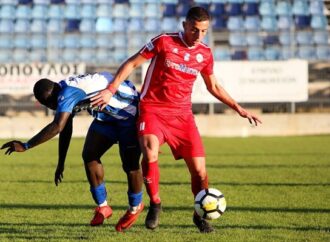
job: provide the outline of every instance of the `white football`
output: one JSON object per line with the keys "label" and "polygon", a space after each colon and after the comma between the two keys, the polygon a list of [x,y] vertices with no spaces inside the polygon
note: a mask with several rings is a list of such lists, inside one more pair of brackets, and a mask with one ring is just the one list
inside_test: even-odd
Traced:
{"label": "white football", "polygon": [[202,190],[196,195],[195,200],[195,210],[199,216],[200,216],[205,219],[211,220],[219,218],[224,212],[226,208],[226,201],[224,195],[218,190],[214,188],[207,188],[209,189],[204,189]]}

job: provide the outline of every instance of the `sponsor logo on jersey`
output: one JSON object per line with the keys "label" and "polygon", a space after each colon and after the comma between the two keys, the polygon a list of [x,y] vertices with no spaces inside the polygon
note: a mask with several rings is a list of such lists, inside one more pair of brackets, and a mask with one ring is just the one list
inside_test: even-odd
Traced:
{"label": "sponsor logo on jersey", "polygon": [[203,55],[199,53],[199,54],[196,55],[196,60],[199,64],[200,63],[203,61]]}
{"label": "sponsor logo on jersey", "polygon": [[173,62],[170,60],[166,59],[165,61],[165,65],[170,68],[177,70],[181,72],[196,76],[198,75],[199,71],[195,69],[188,67],[184,64],[180,64]]}
{"label": "sponsor logo on jersey", "polygon": [[152,42],[151,41],[146,44],[146,48],[150,51],[154,48],[154,46]]}
{"label": "sponsor logo on jersey", "polygon": [[190,59],[190,54],[189,53],[185,53],[184,57],[184,61],[189,61]]}

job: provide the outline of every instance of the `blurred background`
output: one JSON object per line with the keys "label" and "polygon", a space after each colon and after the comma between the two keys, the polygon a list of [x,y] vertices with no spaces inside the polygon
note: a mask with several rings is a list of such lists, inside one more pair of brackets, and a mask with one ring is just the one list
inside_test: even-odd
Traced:
{"label": "blurred background", "polygon": [[[213,99],[205,91],[205,86],[198,80],[194,88],[193,109],[202,135],[215,136],[284,135],[309,134],[330,134],[330,53],[329,32],[330,0],[197,0],[193,1],[169,0],[0,0],[0,138],[17,137],[29,137],[52,118],[53,113],[41,106],[32,95],[33,84],[41,77],[47,77],[57,81],[70,75],[107,70],[114,73],[122,61],[139,50],[152,37],[161,33],[181,31],[184,17],[191,6],[199,5],[208,9],[212,16],[211,27],[204,42],[212,48],[215,61],[215,73],[221,83],[231,95],[245,107],[260,115],[264,123],[258,130],[245,124],[224,105]],[[134,72],[129,78],[139,87],[142,85],[145,65]],[[80,121],[76,136],[82,136],[87,131],[85,121]],[[24,127],[17,127],[23,123]]]}

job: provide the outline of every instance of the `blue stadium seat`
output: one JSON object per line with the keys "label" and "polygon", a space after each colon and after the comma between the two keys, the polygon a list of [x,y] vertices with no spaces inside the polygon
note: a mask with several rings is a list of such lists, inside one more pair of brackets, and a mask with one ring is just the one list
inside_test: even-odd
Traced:
{"label": "blue stadium seat", "polygon": [[254,16],[259,15],[259,5],[257,1],[253,1],[255,2],[246,2],[246,3],[243,7],[243,13],[247,16]]}
{"label": "blue stadium seat", "polygon": [[290,30],[293,25],[293,20],[291,16],[282,15],[278,17],[278,22],[277,20],[278,28],[278,29],[283,30]]}
{"label": "blue stadium seat", "polygon": [[311,27],[314,29],[325,29],[323,30],[327,29],[328,24],[327,17],[323,15],[312,15],[311,20]]}
{"label": "blue stadium seat", "polygon": [[245,34],[241,32],[230,32],[229,35],[229,39],[228,37],[229,43],[232,46],[236,46],[240,47],[245,46],[247,45],[246,40]]}
{"label": "blue stadium seat", "polygon": [[112,56],[113,58],[115,63],[120,63],[122,62],[128,57],[127,52],[125,48],[117,48],[113,51]]}
{"label": "blue stadium seat", "polygon": [[329,44],[329,32],[325,30],[316,30],[318,31],[314,31],[313,36],[314,43],[322,45],[326,45]]}
{"label": "blue stadium seat", "polygon": [[295,57],[294,49],[292,47],[288,46],[282,46],[282,48],[280,50],[280,59],[282,60],[286,60],[291,59]]}
{"label": "blue stadium seat", "polygon": [[78,32],[79,30],[80,23],[80,19],[67,19],[66,22],[65,28],[65,32]]}
{"label": "blue stadium seat", "polygon": [[1,4],[6,5],[17,5],[18,4],[18,0],[1,0]]}
{"label": "blue stadium seat", "polygon": [[32,49],[29,55],[29,57],[30,61],[35,62],[46,62],[47,60],[47,50],[45,49]]}
{"label": "blue stadium seat", "polygon": [[30,19],[32,14],[32,10],[30,5],[18,5],[16,11],[16,19]]}
{"label": "blue stadium seat", "polygon": [[216,46],[216,48],[215,46],[213,51],[214,57],[214,59],[217,61],[226,61],[231,60],[231,52],[229,48],[227,47]]}
{"label": "blue stadium seat", "polygon": [[111,33],[113,30],[113,26],[112,19],[107,17],[99,17],[98,19],[97,17],[96,24],[96,31],[98,32]]}
{"label": "blue stadium seat", "polygon": [[180,17],[185,17],[187,13],[190,8],[191,5],[190,4],[185,2],[186,3],[182,3],[178,4],[177,8],[176,9],[176,15]]}
{"label": "blue stadium seat", "polygon": [[47,28],[47,32],[56,33],[60,33],[64,32],[64,22],[60,19],[51,19],[48,21]]}
{"label": "blue stadium seat", "polygon": [[261,21],[261,25],[262,29],[269,32],[273,32],[277,31],[278,27],[277,29],[277,21],[275,16],[263,16]]}
{"label": "blue stadium seat", "polygon": [[226,14],[225,5],[224,3],[211,3],[209,9],[211,15],[215,17],[225,14]]}
{"label": "blue stadium seat", "polygon": [[47,48],[47,36],[43,34],[41,34],[35,33],[37,34],[32,34],[31,37],[31,47],[36,49],[40,49]]}
{"label": "blue stadium seat", "polygon": [[264,51],[264,56],[266,60],[279,60],[280,58],[280,49],[278,47],[270,46],[272,47],[267,47]]}
{"label": "blue stadium seat", "polygon": [[105,3],[97,5],[96,13],[96,17],[108,17],[106,18],[112,17],[112,5],[108,4],[103,4]]}
{"label": "blue stadium seat", "polygon": [[[127,27],[127,31],[130,32],[139,32],[144,29],[144,19],[140,17],[133,17],[135,18],[130,18],[128,22],[126,22]],[[163,21],[164,22],[165,18]]]}
{"label": "blue stadium seat", "polygon": [[113,61],[112,57],[112,53],[111,49],[105,48],[99,48],[96,52],[96,62],[99,63],[112,63]]}
{"label": "blue stadium seat", "polygon": [[50,0],[33,0],[33,3],[36,4],[45,5],[49,5],[50,4]]}
{"label": "blue stadium seat", "polygon": [[77,19],[81,18],[81,9],[80,5],[76,4],[66,4],[64,10],[64,14],[65,18],[70,19]]}
{"label": "blue stadium seat", "polygon": [[329,61],[330,59],[330,46],[328,45],[317,45],[316,48],[316,58],[319,60],[325,60]]}
{"label": "blue stadium seat", "polygon": [[13,33],[14,31],[14,21],[10,19],[3,19],[1,20],[0,21],[0,33]]}
{"label": "blue stadium seat", "polygon": [[12,40],[14,44],[13,44],[15,48],[29,49],[31,46],[31,38],[29,34],[17,34],[14,36],[14,40]]}
{"label": "blue stadium seat", "polygon": [[94,49],[86,48],[85,48],[81,50],[79,54],[80,54],[79,59],[81,61],[85,63],[90,63],[88,64],[95,63],[96,60],[95,51]]}
{"label": "blue stadium seat", "polygon": [[47,21],[44,19],[33,19],[31,23],[31,32],[36,33],[43,33],[47,32]]}
{"label": "blue stadium seat", "polygon": [[14,47],[13,41],[13,37],[11,35],[7,35],[7,34],[5,35],[0,35],[0,50],[3,49],[8,49],[8,50]]}
{"label": "blue stadium seat", "polygon": [[48,50],[56,49],[60,49],[64,47],[63,39],[63,35],[57,34],[48,34],[47,43]]}
{"label": "blue stadium seat", "polygon": [[258,32],[251,32],[246,34],[246,39],[247,45],[252,46],[263,46],[263,40],[261,36]]}
{"label": "blue stadium seat", "polygon": [[81,0],[65,0],[65,3],[68,4],[74,4],[79,5],[81,2]]}
{"label": "blue stadium seat", "polygon": [[249,49],[248,47],[247,54],[247,59],[250,60],[258,61],[260,60],[264,60],[264,53],[263,48],[257,47],[250,47]]}
{"label": "blue stadium seat", "polygon": [[12,62],[12,57],[13,55],[12,50],[6,49],[0,49],[0,63],[8,63]]}
{"label": "blue stadium seat", "polygon": [[148,32],[159,32],[159,31],[161,28],[161,23],[159,19],[157,18],[146,18],[144,24],[144,30]]}
{"label": "blue stadium seat", "polygon": [[79,55],[80,51],[77,49],[73,49],[69,48],[67,49],[63,49],[62,54],[62,58],[64,62],[70,62],[74,63],[79,62],[80,55],[79,57]]}
{"label": "blue stadium seat", "polygon": [[21,5],[28,4],[32,4],[33,2],[33,0],[18,0],[18,4]]}
{"label": "blue stadium seat", "polygon": [[277,45],[281,42],[279,42],[279,36],[277,34],[273,34],[267,33],[269,34],[265,36],[263,40],[265,46],[266,45]]}
{"label": "blue stadium seat", "polygon": [[296,43],[295,35],[292,33],[288,31],[284,31],[279,33],[279,40],[280,44],[286,46],[295,45]]}
{"label": "blue stadium seat", "polygon": [[309,45],[303,45],[298,47],[297,56],[298,58],[310,60],[315,60],[316,58],[316,51],[314,47],[315,46]]}
{"label": "blue stadium seat", "polygon": [[128,39],[126,35],[127,34],[117,34],[112,36],[113,46],[118,49],[123,49],[127,48]]}
{"label": "blue stadium seat", "polygon": [[14,51],[12,53],[12,59],[14,62],[21,63],[26,63],[30,62],[29,55],[30,57],[30,55],[29,51],[25,49],[17,48],[18,49],[14,49]]}
{"label": "blue stadium seat", "polygon": [[164,17],[162,21],[161,22],[161,30],[164,32],[173,32],[177,30],[177,21],[175,17]]}
{"label": "blue stadium seat", "polygon": [[291,16],[292,14],[292,7],[290,3],[291,2],[285,1],[281,0],[283,1],[277,2],[276,7],[276,14],[280,16]]}
{"label": "blue stadium seat", "polygon": [[144,17],[144,5],[139,3],[131,3],[130,5],[129,16],[132,18],[140,18]]}
{"label": "blue stadium seat", "polygon": [[243,30],[244,28],[244,22],[242,17],[240,16],[232,16],[228,18],[227,24],[227,28],[232,31],[236,31]]}
{"label": "blue stadium seat", "polygon": [[249,31],[254,30],[252,31],[260,30],[261,25],[259,16],[246,16],[245,19],[244,24],[244,28]]}
{"label": "blue stadium seat", "polygon": [[149,3],[145,4],[145,6],[144,13],[145,17],[150,18],[157,18],[161,17],[160,12],[161,14],[161,7],[160,9],[161,5],[158,3]]}
{"label": "blue stadium seat", "polygon": [[295,25],[297,29],[301,29],[308,28],[310,27],[311,19],[311,17],[307,15],[299,15],[295,16]]}
{"label": "blue stadium seat", "polygon": [[129,0],[114,0],[114,3],[117,4],[125,4],[129,3]]}
{"label": "blue stadium seat", "polygon": [[170,3],[164,3],[162,7],[162,16],[165,17],[175,17],[176,15],[176,4]]}
{"label": "blue stadium seat", "polygon": [[51,0],[50,3],[53,4],[61,4],[65,3],[65,0]]}
{"label": "blue stadium seat", "polygon": [[63,19],[64,17],[64,5],[58,4],[53,4],[49,6],[48,11],[48,17],[51,19]]}
{"label": "blue stadium seat", "polygon": [[78,34],[65,34],[64,37],[64,48],[76,49],[80,48],[80,35]]}
{"label": "blue stadium seat", "polygon": [[15,23],[14,30],[14,32],[19,33],[25,33],[30,31],[30,21],[26,19],[17,19]]}
{"label": "blue stadium seat", "polygon": [[113,7],[112,12],[112,16],[118,18],[127,18],[129,17],[128,12],[129,14],[129,9],[128,5],[124,4],[115,4]]}
{"label": "blue stadium seat", "polygon": [[113,40],[112,35],[110,35],[107,33],[99,33],[98,35],[97,33],[96,40],[96,46],[100,48],[109,48],[113,47]]}
{"label": "blue stadium seat", "polygon": [[235,49],[237,50],[233,50],[233,52],[231,56],[231,59],[234,60],[245,60],[247,59],[247,55],[245,50],[239,49]]}
{"label": "blue stadium seat", "polygon": [[37,19],[47,19],[48,15],[48,7],[47,5],[35,4],[34,4],[32,8],[32,18]]}
{"label": "blue stadium seat", "polygon": [[0,19],[15,19],[16,11],[16,9],[14,5],[2,5],[0,9]]}
{"label": "blue stadium seat", "polygon": [[61,62],[63,61],[62,54],[62,50],[54,49],[48,49],[47,52],[47,61],[50,62]]}
{"label": "blue stadium seat", "polygon": [[266,1],[268,2],[262,1],[259,6],[259,11],[260,15],[265,16],[275,16],[276,12],[275,11],[274,12],[275,8],[274,2]]}
{"label": "blue stadium seat", "polygon": [[96,5],[101,1],[89,0],[81,0],[81,3],[84,4],[91,4]]}
{"label": "blue stadium seat", "polygon": [[296,34],[296,39],[298,44],[303,45],[312,45],[313,43],[313,32],[308,30],[306,31],[297,31]]}
{"label": "blue stadium seat", "polygon": [[130,34],[128,37],[128,44],[129,48],[133,49],[133,52],[137,52],[138,49],[142,48],[142,47],[147,41],[144,35],[139,33],[135,33],[137,34]]}
{"label": "blue stadium seat", "polygon": [[324,7],[324,2],[321,0],[313,0],[315,1],[310,1],[310,13],[313,15],[323,15],[324,13],[323,14],[324,9],[325,5]]}
{"label": "blue stadium seat", "polygon": [[236,3],[229,3],[227,7],[226,11],[229,16],[238,16],[242,15],[242,7],[240,3],[234,2]]}
{"label": "blue stadium seat", "polygon": [[128,28],[128,20],[125,18],[114,18],[113,21],[113,31],[116,32],[122,32]]}
{"label": "blue stadium seat", "polygon": [[83,48],[89,48],[89,49],[97,47],[97,43],[95,39],[95,36],[88,33],[84,34],[81,34],[80,37],[80,46]]}
{"label": "blue stadium seat", "polygon": [[97,22],[93,19],[88,18],[88,19],[83,18],[80,23],[79,27],[79,31],[83,33],[94,33],[96,30],[96,26],[95,28],[96,23]]}
{"label": "blue stadium seat", "polygon": [[94,4],[83,4],[81,7],[81,18],[91,19],[95,19],[96,17],[96,5]]}
{"label": "blue stadium seat", "polygon": [[293,0],[292,13],[295,15],[308,15],[309,13],[309,6],[307,1],[301,0],[295,0],[294,2]]}
{"label": "blue stadium seat", "polygon": [[227,18],[224,16],[216,16],[212,18],[212,29],[215,30],[219,31],[227,29]]}

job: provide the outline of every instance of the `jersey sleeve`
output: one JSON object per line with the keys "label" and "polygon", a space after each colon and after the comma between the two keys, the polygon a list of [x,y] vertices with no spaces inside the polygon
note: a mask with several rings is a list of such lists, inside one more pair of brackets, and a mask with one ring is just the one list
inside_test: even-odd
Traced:
{"label": "jersey sleeve", "polygon": [[67,112],[72,113],[74,106],[81,100],[85,97],[86,97],[86,93],[82,90],[78,88],[68,86],[61,91],[58,97],[58,104],[56,112],[59,113],[63,112]]}
{"label": "jersey sleeve", "polygon": [[214,60],[213,57],[212,53],[210,52],[209,58],[207,63],[203,69],[201,71],[202,74],[208,75],[212,75],[213,73]]}
{"label": "jersey sleeve", "polygon": [[156,55],[160,52],[163,42],[164,37],[162,36],[164,35],[158,35],[149,41],[139,52],[144,58],[149,59],[153,58]]}

